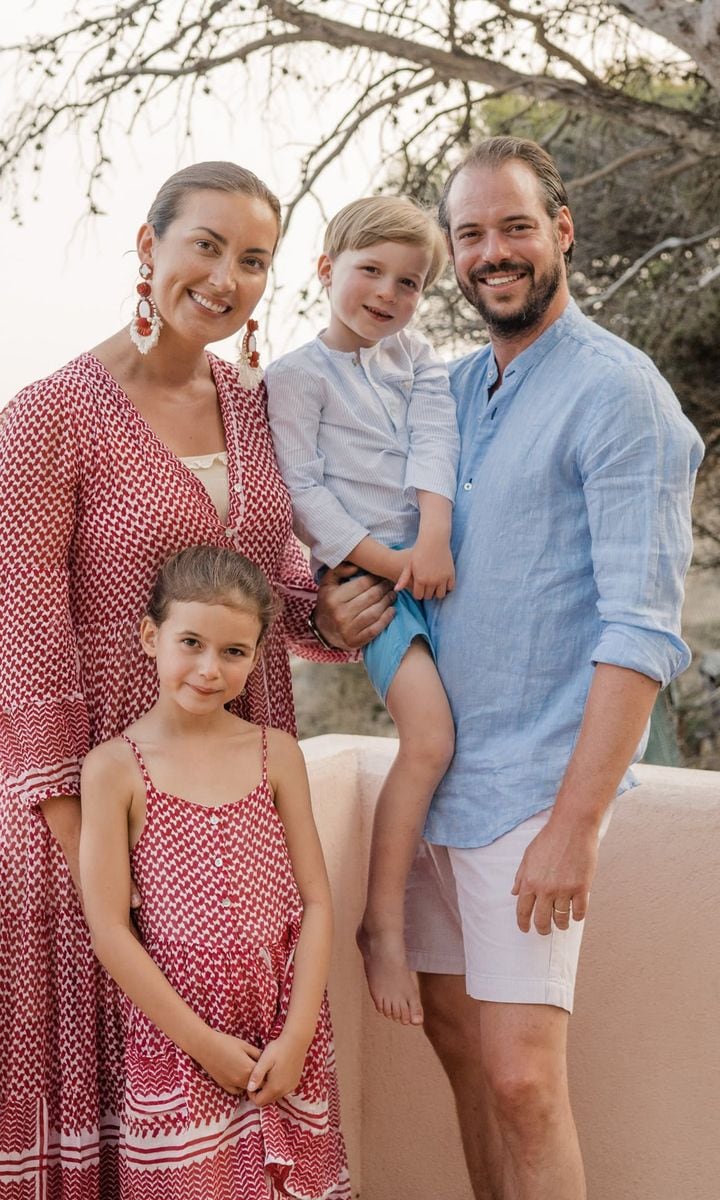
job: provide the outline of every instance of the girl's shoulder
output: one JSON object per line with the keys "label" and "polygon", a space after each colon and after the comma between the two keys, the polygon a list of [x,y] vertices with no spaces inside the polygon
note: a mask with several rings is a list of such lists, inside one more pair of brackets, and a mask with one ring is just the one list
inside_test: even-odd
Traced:
{"label": "girl's shoulder", "polygon": [[130,806],[137,782],[137,766],[131,746],[120,736],[99,744],[89,751],[83,762],[81,772],[81,795],[84,810],[88,804],[96,803],[105,806],[109,813],[116,804],[123,808]]}
{"label": "girl's shoulder", "polygon": [[119,769],[124,770],[131,768],[135,757],[128,741],[122,735],[101,743],[92,748],[85,757],[82,766],[82,774],[86,779],[90,776],[95,778],[107,775]]}
{"label": "girl's shoulder", "polygon": [[283,729],[277,727],[268,726],[263,727],[265,736],[267,741],[268,749],[272,746],[280,748],[284,747],[288,749],[292,748],[300,754],[300,750],[297,738]]}
{"label": "girl's shoulder", "polygon": [[304,767],[304,757],[296,738],[286,731],[278,728],[266,727],[264,731],[266,740],[268,771],[269,776],[288,770],[297,770],[299,763]]}

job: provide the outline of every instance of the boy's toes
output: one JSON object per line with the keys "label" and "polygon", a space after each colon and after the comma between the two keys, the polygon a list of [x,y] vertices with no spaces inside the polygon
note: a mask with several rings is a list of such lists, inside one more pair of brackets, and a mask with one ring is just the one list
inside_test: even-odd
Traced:
{"label": "boy's toes", "polygon": [[410,1024],[418,1026],[424,1024],[424,1014],[422,1006],[419,1001],[414,1001],[410,1007]]}

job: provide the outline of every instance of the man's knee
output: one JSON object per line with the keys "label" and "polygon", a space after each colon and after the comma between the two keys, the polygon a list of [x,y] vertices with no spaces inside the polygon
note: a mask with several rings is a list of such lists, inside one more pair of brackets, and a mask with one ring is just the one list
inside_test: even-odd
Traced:
{"label": "man's knee", "polygon": [[491,1072],[486,1071],[486,1081],[493,1104],[500,1118],[512,1124],[528,1121],[537,1121],[542,1122],[551,1118],[555,1103],[555,1090],[550,1081],[532,1064],[523,1064],[515,1069],[511,1066],[505,1069],[501,1068]]}
{"label": "man's knee", "polygon": [[550,1124],[565,1113],[568,1101],[566,1073],[564,1059],[548,1053],[546,1048],[537,1048],[521,1043],[508,1044],[504,1053],[498,1053],[483,1062],[483,1073],[490,1101],[500,1123],[509,1131],[515,1130],[527,1138],[532,1138],[535,1133],[540,1137]]}

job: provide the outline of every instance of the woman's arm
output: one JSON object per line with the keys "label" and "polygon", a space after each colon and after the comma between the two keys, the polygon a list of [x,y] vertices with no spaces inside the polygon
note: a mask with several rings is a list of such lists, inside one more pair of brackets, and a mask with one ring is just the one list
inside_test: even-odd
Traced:
{"label": "woman's arm", "polygon": [[0,767],[13,799],[32,805],[52,799],[56,802],[48,811],[48,824],[72,859],[77,841],[80,760],[88,749],[88,722],[79,673],[77,650],[71,615],[68,558],[75,529],[77,497],[82,472],[83,448],[80,443],[76,379],[68,369],[26,388],[11,404],[0,427],[0,642],[3,648],[0,666]]}
{"label": "woman's arm", "polygon": [[192,1057],[227,1091],[234,1093],[244,1090],[260,1051],[239,1039],[214,1031],[181,999],[130,929],[130,879],[128,825],[134,786],[134,767],[127,747],[115,741],[99,746],[86,757],[82,772],[82,828],[80,842],[80,869],[86,917],[98,959],[129,998],[173,1042]]}
{"label": "woman's arm", "polygon": [[295,952],[293,984],[285,1026],[278,1038],[267,1045],[250,1077],[247,1092],[260,1107],[294,1090],[300,1079],[308,1049],[314,1035],[327,982],[333,929],[331,897],[323,855],[311,808],[309,786],[303,756],[295,740],[282,731],[271,730],[268,738],[269,775],[277,809],[283,824],[293,870],[303,904],[302,928]]}
{"label": "woman's arm", "polygon": [[[288,650],[302,658],[316,662],[347,662],[349,645],[345,645],[333,635],[335,628],[332,619],[328,622],[324,604],[318,593],[318,587],[312,577],[307,560],[300,544],[292,533],[288,538],[281,557],[274,585],[283,602],[283,610],[278,620]],[[328,645],[321,644],[314,632],[310,622],[311,614]]]}

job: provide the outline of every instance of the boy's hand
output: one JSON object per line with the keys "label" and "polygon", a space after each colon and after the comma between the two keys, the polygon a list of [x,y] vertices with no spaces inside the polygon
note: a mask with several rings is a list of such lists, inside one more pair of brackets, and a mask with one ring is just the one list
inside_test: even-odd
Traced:
{"label": "boy's hand", "polygon": [[400,591],[407,586],[416,600],[444,598],[448,592],[453,591],[455,580],[455,570],[447,539],[443,537],[422,536],[422,531],[416,543],[410,550],[398,552],[409,556],[397,581],[395,590]]}
{"label": "boy's hand", "polygon": [[239,1094],[247,1088],[252,1072],[261,1056],[261,1051],[256,1047],[238,1038],[213,1030],[210,1037],[207,1052],[203,1054],[200,1064],[223,1089],[232,1094]]}
{"label": "boy's hand", "polygon": [[248,1098],[260,1107],[267,1105],[295,1090],[301,1077],[308,1048],[282,1033],[277,1039],[268,1043],[252,1071],[247,1087]]}

